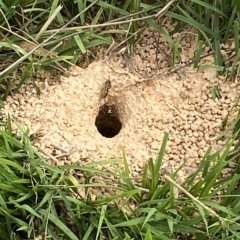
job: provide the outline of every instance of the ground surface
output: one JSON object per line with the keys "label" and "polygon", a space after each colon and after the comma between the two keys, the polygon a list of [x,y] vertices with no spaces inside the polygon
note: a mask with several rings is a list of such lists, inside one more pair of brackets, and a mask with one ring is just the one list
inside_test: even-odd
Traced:
{"label": "ground surface", "polygon": [[[125,150],[133,176],[138,176],[149,157],[155,158],[160,148],[164,133],[168,131],[170,136],[163,164],[163,168],[169,171],[177,168],[185,162],[182,174],[186,176],[195,169],[206,150],[211,144],[216,149],[220,149],[223,143],[214,140],[220,132],[222,121],[238,97],[240,90],[240,86],[237,82],[233,83],[225,83],[224,78],[216,77],[215,70],[198,70],[191,67],[186,67],[176,73],[169,74],[170,70],[166,53],[156,52],[156,44],[146,37],[137,46],[136,55],[132,60],[121,54],[91,63],[87,68],[73,67],[68,77],[62,77],[60,81],[50,85],[48,77],[40,85],[43,93],[38,97],[31,85],[26,85],[21,89],[20,93],[8,98],[4,110],[5,114],[9,113],[21,124],[30,128],[32,133],[40,129],[43,135],[34,141],[35,146],[48,154],[57,155],[61,153],[57,148],[62,148],[67,151],[73,148],[76,150],[68,157],[56,157],[58,164],[69,163],[77,163],[84,164],[88,162],[111,158],[122,158],[122,149]],[[120,131],[115,137],[109,138],[103,137],[99,132],[95,124],[96,118],[104,104],[115,106],[115,112],[108,115],[106,111],[102,113],[102,118],[108,120],[116,116],[123,126]],[[194,51],[194,43],[187,45],[188,41],[183,40],[182,45],[182,64],[191,59]],[[109,91],[106,99],[101,98],[101,89],[107,79],[111,80],[112,86]],[[210,89],[217,86],[220,90],[222,99],[214,99]],[[212,63],[213,59],[210,55],[206,62]]]}

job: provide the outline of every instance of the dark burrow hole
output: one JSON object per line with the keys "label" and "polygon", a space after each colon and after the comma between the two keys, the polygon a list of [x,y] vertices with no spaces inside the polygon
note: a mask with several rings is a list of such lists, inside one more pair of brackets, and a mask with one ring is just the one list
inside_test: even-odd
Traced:
{"label": "dark burrow hole", "polygon": [[98,114],[95,120],[95,126],[96,126],[99,133],[103,136],[107,138],[112,138],[117,135],[120,131],[122,127],[122,124],[119,118],[119,113],[118,115],[117,107],[114,105],[109,105],[105,104],[101,106],[100,106]]}

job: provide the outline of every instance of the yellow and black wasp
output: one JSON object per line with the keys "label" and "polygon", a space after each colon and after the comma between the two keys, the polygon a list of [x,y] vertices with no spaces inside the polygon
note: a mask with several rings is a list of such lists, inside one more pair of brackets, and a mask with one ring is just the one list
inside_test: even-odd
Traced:
{"label": "yellow and black wasp", "polygon": [[111,82],[112,81],[109,80],[105,81],[105,82],[101,90],[101,98],[105,99],[108,95],[109,89],[110,89],[112,85],[111,86]]}

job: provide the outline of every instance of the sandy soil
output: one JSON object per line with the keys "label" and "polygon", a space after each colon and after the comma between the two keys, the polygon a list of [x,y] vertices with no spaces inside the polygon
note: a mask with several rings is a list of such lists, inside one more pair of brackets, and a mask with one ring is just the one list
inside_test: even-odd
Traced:
{"label": "sandy soil", "polygon": [[[82,164],[103,159],[113,159],[122,157],[122,149],[124,149],[131,167],[132,175],[137,177],[150,156],[155,158],[160,148],[164,133],[168,131],[170,137],[162,166],[169,171],[177,168],[185,162],[183,172],[185,176],[196,168],[201,158],[210,145],[213,145],[213,150],[220,149],[224,142],[214,140],[220,132],[223,119],[238,97],[240,90],[239,82],[231,83],[226,83],[223,77],[216,77],[215,70],[198,70],[191,67],[186,67],[173,74],[169,74],[170,70],[166,55],[160,51],[156,57],[156,45],[151,45],[146,37],[139,44],[134,58],[130,59],[121,54],[114,56],[110,59],[99,60],[92,63],[85,69],[76,66],[71,69],[69,76],[62,77],[58,83],[50,84],[48,78],[39,84],[42,91],[41,95],[37,96],[31,84],[25,84],[18,94],[8,97],[4,110],[5,114],[9,114],[18,122],[24,126],[30,128],[32,133],[41,130],[41,136],[33,140],[34,145],[48,154],[57,155],[62,153],[59,149],[69,150],[76,149],[70,156],[61,158],[55,157],[58,164],[69,163],[78,163]],[[182,43],[183,58],[182,64],[190,60],[195,44],[186,45],[187,41]],[[111,80],[111,85],[106,98],[100,97],[106,80]],[[109,136],[115,133],[115,126],[120,122],[122,126],[119,133],[113,137],[105,137],[98,131],[98,127]],[[222,98],[214,100],[210,89],[217,86],[219,87]],[[206,61],[213,61],[211,55]],[[107,109],[106,106],[113,106]]]}

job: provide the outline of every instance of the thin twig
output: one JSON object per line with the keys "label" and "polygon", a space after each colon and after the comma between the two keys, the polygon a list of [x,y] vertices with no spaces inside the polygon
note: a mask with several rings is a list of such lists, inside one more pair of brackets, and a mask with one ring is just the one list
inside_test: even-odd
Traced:
{"label": "thin twig", "polygon": [[63,154],[56,155],[55,158],[58,159],[64,157],[68,157],[69,155],[69,153],[61,153]]}
{"label": "thin twig", "polygon": [[63,152],[63,153],[67,153],[69,152],[64,149],[54,144],[51,144],[54,148],[59,150]]}
{"label": "thin twig", "polygon": [[66,157],[70,155],[76,151],[77,151],[77,149],[73,147],[69,150],[68,151],[54,144],[51,144],[54,148],[59,150],[63,152],[63,153],[56,156],[54,157],[57,159],[62,157]]}
{"label": "thin twig", "polygon": [[65,157],[69,156],[77,150],[78,149],[73,148],[71,149],[67,152],[62,154],[60,154],[54,157],[57,158]]}
{"label": "thin twig", "polygon": [[[126,38],[111,50],[111,52],[115,51],[115,49],[117,49],[131,38],[136,35],[142,30],[140,29],[138,30],[134,33],[130,35],[130,36]],[[123,53],[126,49],[126,47],[124,47],[124,51],[122,51]],[[113,56],[112,54],[109,59]],[[116,54],[121,54],[119,52]]]}
{"label": "thin twig", "polygon": [[44,150],[40,148],[37,149],[41,152],[47,157],[52,160],[56,162],[59,162],[57,158],[56,158],[50,154],[48,153]]}
{"label": "thin twig", "polygon": [[161,12],[160,10],[156,15],[158,21],[159,19],[159,18],[165,14],[165,13],[176,0],[171,0],[170,2],[166,4],[166,5],[162,10],[161,8]]}

